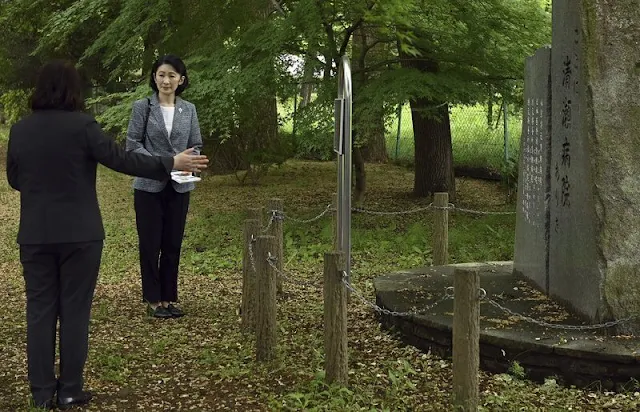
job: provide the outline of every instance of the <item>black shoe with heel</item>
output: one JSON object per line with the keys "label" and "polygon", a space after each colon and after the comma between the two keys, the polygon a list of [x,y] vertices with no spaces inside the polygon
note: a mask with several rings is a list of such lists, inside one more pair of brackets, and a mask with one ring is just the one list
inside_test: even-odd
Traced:
{"label": "black shoe with heel", "polygon": [[30,407],[37,409],[36,410],[48,411],[54,409],[53,404],[53,400],[47,400],[43,402],[39,402],[35,401],[32,400]]}
{"label": "black shoe with heel", "polygon": [[148,315],[152,317],[159,318],[163,319],[172,318],[173,316],[169,310],[161,305],[159,305],[154,309],[150,306],[148,306]]}
{"label": "black shoe with heel", "polygon": [[183,311],[179,308],[173,305],[174,304],[169,304],[166,308],[171,315],[172,317],[177,318],[182,317],[185,315]]}
{"label": "black shoe with heel", "polygon": [[91,392],[85,391],[81,391],[78,395],[70,397],[58,397],[57,401],[57,405],[58,409],[63,410],[67,410],[72,408],[75,406],[80,406],[88,404],[92,398]]}

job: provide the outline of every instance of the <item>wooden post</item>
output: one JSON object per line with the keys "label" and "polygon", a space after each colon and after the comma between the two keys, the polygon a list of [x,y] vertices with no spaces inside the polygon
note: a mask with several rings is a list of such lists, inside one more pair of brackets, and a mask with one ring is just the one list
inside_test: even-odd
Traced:
{"label": "wooden post", "polygon": [[480,287],[479,272],[477,268],[464,268],[456,267],[454,273],[454,304],[453,327],[453,399],[454,411],[469,412],[474,412],[478,411],[479,393],[479,335],[480,313]]}
{"label": "wooden post", "polygon": [[255,259],[257,275],[257,286],[256,290],[257,294],[256,319],[256,359],[259,361],[267,361],[273,359],[276,353],[276,331],[277,327],[276,318],[276,275],[275,271],[267,261],[270,251],[272,256],[276,246],[276,239],[272,236],[258,236],[255,245]]}
{"label": "wooden post", "polygon": [[448,262],[448,198],[448,192],[434,193],[434,201],[433,203],[436,208],[434,212],[433,246],[433,265],[437,266],[442,265],[446,265]]}
{"label": "wooden post", "polygon": [[257,238],[260,230],[260,222],[256,219],[247,219],[244,223],[244,239],[243,262],[243,280],[242,289],[241,312],[241,329],[246,332],[251,332],[255,331],[256,282],[256,272],[252,266],[250,248],[252,250],[255,262],[256,250],[256,242],[251,240]]}
{"label": "wooden post", "polygon": [[344,252],[325,253],[324,264],[324,332],[325,354],[325,379],[328,384],[336,382],[347,386],[348,378],[347,323],[347,289],[342,280],[343,273],[345,269]]}
{"label": "wooden post", "polygon": [[248,208],[246,211],[246,219],[255,219],[259,221],[261,228],[264,220],[264,208],[260,207],[257,208]]}
{"label": "wooden post", "polygon": [[267,204],[267,210],[269,210],[269,219],[272,219],[272,211],[277,211],[277,215],[273,217],[273,221],[268,234],[274,236],[276,241],[275,250],[271,252],[274,253],[276,258],[276,266],[278,269],[278,273],[276,274],[277,284],[277,293],[282,295],[283,289],[283,280],[281,275],[283,268],[284,253],[283,238],[283,200],[278,198],[271,198]]}

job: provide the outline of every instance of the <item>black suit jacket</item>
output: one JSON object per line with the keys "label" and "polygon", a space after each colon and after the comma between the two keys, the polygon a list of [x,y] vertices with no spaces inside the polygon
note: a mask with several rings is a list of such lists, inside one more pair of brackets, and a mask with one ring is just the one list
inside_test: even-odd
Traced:
{"label": "black suit jacket", "polygon": [[96,172],[98,163],[121,173],[161,180],[167,179],[173,167],[173,157],[158,157],[126,152],[111,139],[105,135],[93,117],[83,113],[52,110],[34,112],[11,128],[7,156],[7,177],[10,185],[20,192],[21,200],[20,224],[17,240],[19,244],[36,244],[69,243],[103,240],[105,235],[96,192]]}

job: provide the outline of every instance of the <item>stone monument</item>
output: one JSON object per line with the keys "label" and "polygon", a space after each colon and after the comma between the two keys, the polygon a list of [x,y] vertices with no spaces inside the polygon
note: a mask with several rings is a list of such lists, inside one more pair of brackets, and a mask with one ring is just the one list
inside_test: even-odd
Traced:
{"label": "stone monument", "polygon": [[[640,7],[637,0],[554,0],[553,5],[553,19],[551,61],[551,150],[549,159],[550,173],[549,187],[548,218],[548,268],[544,278],[540,252],[533,247],[532,252],[540,263],[533,265],[523,256],[527,253],[526,242],[516,240],[516,268],[555,298],[565,301],[580,314],[592,321],[622,319],[634,314],[640,315]],[[521,203],[527,198],[519,196],[517,239],[530,233],[539,245],[541,236],[537,227],[521,223],[527,216]],[[527,174],[521,168],[520,179],[524,178],[522,196],[526,196]],[[627,324],[640,331],[638,322]],[[538,217],[538,224],[544,225],[545,220]],[[540,188],[535,186],[536,196],[540,194]],[[536,217],[542,213],[538,206]]]}
{"label": "stone monument", "polygon": [[514,271],[530,279],[543,291],[549,292],[548,266],[549,262],[549,213],[548,202],[550,190],[551,118],[551,49],[546,47],[538,50],[534,56],[528,58],[525,63],[525,79],[523,125],[520,146],[519,179],[517,202],[517,209]]}

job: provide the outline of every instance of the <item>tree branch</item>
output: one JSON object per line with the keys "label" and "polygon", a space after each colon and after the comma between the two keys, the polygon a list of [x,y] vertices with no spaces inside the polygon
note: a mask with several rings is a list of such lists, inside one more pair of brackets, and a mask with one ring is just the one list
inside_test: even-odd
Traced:
{"label": "tree branch", "polygon": [[[345,36],[343,40],[342,44],[339,50],[339,56],[343,56],[345,53],[349,43],[350,39],[353,34],[364,22],[364,18],[361,17],[351,26],[345,30]],[[372,1],[367,7],[368,11],[371,11],[376,4],[376,1]]]}
{"label": "tree branch", "polygon": [[351,37],[355,31],[356,30],[361,26],[364,21],[361,17],[359,20],[355,22],[352,26],[348,27],[345,31],[345,36],[339,50],[339,56],[343,56],[345,53],[349,43]]}

